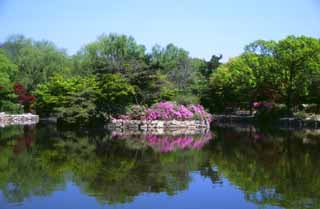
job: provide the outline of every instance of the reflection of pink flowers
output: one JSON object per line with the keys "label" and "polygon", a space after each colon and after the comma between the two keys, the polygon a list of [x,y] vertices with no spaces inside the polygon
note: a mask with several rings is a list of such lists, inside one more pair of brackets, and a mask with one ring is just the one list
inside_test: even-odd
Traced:
{"label": "reflection of pink flowers", "polygon": [[254,108],[258,108],[262,106],[262,103],[260,102],[254,102],[253,105]]}
{"label": "reflection of pink flowers", "polygon": [[270,108],[274,105],[273,104],[272,102],[254,102],[253,105],[254,108],[259,108],[263,107]]}
{"label": "reflection of pink flowers", "polygon": [[145,139],[152,148],[161,152],[169,152],[177,150],[194,149],[201,149],[212,137],[211,133],[207,133],[207,134],[199,136],[196,135],[192,136],[188,135],[184,136],[168,136],[150,135],[146,135]]}
{"label": "reflection of pink flowers", "polygon": [[146,134],[145,139],[152,148],[161,152],[169,152],[177,150],[192,149],[199,149],[203,147],[212,137],[213,136],[209,133],[202,136],[167,136],[151,135],[147,135]]}
{"label": "reflection of pink flowers", "polygon": [[131,136],[114,136],[114,139],[119,139],[136,140],[142,142],[142,143],[147,142],[147,144],[155,150],[161,152],[165,153],[166,152],[170,152],[178,150],[200,149],[210,140],[213,138],[211,132],[201,135],[182,135],[178,136],[160,135],[149,134],[145,135],[141,135],[137,138],[128,138]]}
{"label": "reflection of pink flowers", "polygon": [[255,133],[253,137],[255,140],[261,140],[263,137],[263,135],[259,133]]}

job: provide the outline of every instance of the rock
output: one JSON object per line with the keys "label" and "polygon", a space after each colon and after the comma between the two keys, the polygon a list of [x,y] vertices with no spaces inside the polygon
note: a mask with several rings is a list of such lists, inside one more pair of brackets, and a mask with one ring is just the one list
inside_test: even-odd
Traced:
{"label": "rock", "polygon": [[28,113],[27,114],[11,115],[1,112],[0,115],[0,126],[3,127],[9,125],[22,125],[35,124],[39,122],[39,116],[37,115],[32,114]]}
{"label": "rock", "polygon": [[112,130],[121,130],[124,132],[132,131],[135,132],[140,132],[157,133],[162,134],[166,132],[171,132],[175,134],[195,134],[202,133],[209,129],[210,125],[208,121],[194,120],[179,121],[175,120],[166,121],[158,120],[151,121],[143,120],[129,120],[113,119],[107,127]]}

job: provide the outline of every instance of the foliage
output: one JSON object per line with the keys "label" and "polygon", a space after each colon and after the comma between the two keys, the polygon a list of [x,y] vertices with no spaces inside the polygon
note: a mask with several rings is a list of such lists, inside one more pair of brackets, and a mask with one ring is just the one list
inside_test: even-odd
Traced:
{"label": "foliage", "polygon": [[245,52],[238,57],[231,59],[226,63],[222,65],[211,75],[209,85],[204,94],[206,98],[202,99],[206,107],[210,108],[211,111],[222,111],[225,107],[232,106],[240,107],[245,103],[247,108],[252,108],[253,101],[268,101],[286,104],[288,115],[292,110],[292,106],[310,102],[318,102],[318,87],[320,71],[320,42],[318,39],[302,36],[298,37],[290,36],[278,42],[259,40],[250,44],[245,48]]}
{"label": "foliage", "polygon": [[80,59],[80,69],[76,69],[80,75],[89,75],[93,73],[120,73],[128,75],[137,71],[144,67],[145,67],[145,46],[137,44],[133,37],[124,35],[112,34],[107,35],[103,34],[104,35],[99,36],[98,40],[85,46],[77,55]]}
{"label": "foliage", "polygon": [[28,92],[27,91],[21,84],[17,83],[15,83],[14,86],[14,92],[17,96],[18,101],[24,108],[24,112],[31,112],[32,110],[32,106],[34,103],[36,99],[35,97]]}
{"label": "foliage", "polygon": [[134,92],[134,88],[129,84],[126,81],[120,74],[105,74],[98,78],[92,76],[82,77],[74,77],[70,79],[65,79],[62,75],[57,75],[51,78],[49,82],[40,85],[35,92],[38,99],[36,105],[37,112],[43,116],[47,116],[51,114],[58,117],[62,121],[69,123],[77,123],[83,125],[88,123],[94,119],[104,119],[106,113],[107,114],[122,112],[126,105],[131,102]]}
{"label": "foliage", "polygon": [[91,118],[95,116],[96,108],[96,102],[99,95],[98,86],[94,77],[83,77],[85,78],[76,77],[69,79],[65,79],[62,75],[57,75],[52,77],[49,82],[40,85],[35,92],[37,97],[36,108],[38,113],[43,116],[47,116],[51,114],[57,116],[59,119],[68,123],[88,123]]}
{"label": "foliage", "polygon": [[108,118],[111,114],[115,114],[124,113],[126,106],[132,103],[134,98],[135,90],[133,86],[127,82],[127,80],[120,74],[103,74],[102,76],[98,77],[98,81],[99,95],[97,107],[99,112],[107,113]]}
{"label": "foliage", "polygon": [[17,72],[17,66],[12,63],[8,58],[5,53],[1,48],[0,50],[0,113],[1,111],[12,112],[19,112],[20,106],[15,102],[16,98],[16,96],[13,91],[13,83],[14,77]]}
{"label": "foliage", "polygon": [[313,76],[320,73],[320,40],[315,38],[311,38],[303,36],[298,37],[290,36],[285,39],[280,41],[279,42],[275,50],[275,54],[274,56],[276,60],[278,72],[278,79],[279,93],[283,96],[288,109],[290,111],[293,104],[301,104],[301,101],[305,100],[304,98],[309,95],[308,89],[310,89],[311,81],[317,78]]}
{"label": "foliage", "polygon": [[219,111],[223,111],[227,107],[238,106],[242,102],[247,102],[251,100],[251,96],[248,92],[255,87],[256,81],[252,70],[245,62],[244,58],[240,56],[232,59],[227,63],[219,67],[216,71],[210,78],[209,84],[209,88],[205,95],[207,97],[205,102],[208,106],[208,107],[212,112]]}
{"label": "foliage", "polygon": [[286,111],[284,107],[280,105],[276,105],[270,102],[254,102],[253,105],[254,109],[256,110],[255,117],[258,122],[262,124],[267,124],[271,122],[274,122],[280,118],[286,115]]}
{"label": "foliage", "polygon": [[202,62],[198,68],[200,73],[207,79],[209,79],[211,74],[222,64],[220,61],[221,60],[223,56],[222,55],[216,56],[218,55],[212,55],[210,60],[209,61],[201,60]]}
{"label": "foliage", "polygon": [[[211,112],[223,112],[227,110],[238,108],[253,110],[253,101],[265,101],[277,104],[285,104],[287,108],[287,116],[303,104],[311,104],[320,105],[320,43],[319,39],[304,36],[291,36],[279,41],[272,41],[258,40],[246,45],[243,53],[222,64],[222,55],[214,55],[208,60],[191,57],[188,51],[173,44],[169,44],[163,47],[156,44],[149,52],[131,36],[111,33],[99,36],[97,40],[86,45],[73,56],[68,56],[65,51],[48,41],[38,41],[19,35],[10,36],[1,46],[0,53],[0,111],[15,112],[21,111],[23,103],[25,111],[29,111],[34,99],[31,95],[36,91],[41,97],[35,106],[40,115],[59,115],[59,117],[78,118],[69,122],[82,121],[88,121],[94,118],[103,118],[108,117],[112,114],[123,114],[127,105],[134,104],[148,106],[164,101],[170,101],[183,105],[194,103],[200,103]],[[16,83],[23,85],[27,93],[16,95],[12,86]]]}
{"label": "foliage", "polygon": [[37,86],[37,85],[48,81],[50,77],[57,73],[62,73],[67,77],[70,70],[70,64],[66,54],[63,50],[58,49],[54,44],[48,41],[34,41],[25,37],[21,35],[13,35],[8,38],[2,45],[3,50],[4,50],[12,62],[18,67],[18,71],[14,77],[14,81],[20,83],[25,86],[29,90],[34,90]]}

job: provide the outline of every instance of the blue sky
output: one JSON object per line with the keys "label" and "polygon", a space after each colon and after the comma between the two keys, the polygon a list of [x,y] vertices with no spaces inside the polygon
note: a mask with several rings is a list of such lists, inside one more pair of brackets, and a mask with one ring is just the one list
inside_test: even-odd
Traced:
{"label": "blue sky", "polygon": [[320,37],[320,0],[160,0],[156,1],[150,0],[53,0],[49,1],[41,0],[0,0],[0,42],[4,41],[10,34],[20,34],[37,39],[45,39],[55,42],[58,47],[67,49],[69,54],[73,54],[85,44],[95,40],[99,34],[114,32],[133,36],[139,44],[143,44],[149,49],[155,44],[165,45],[172,43],[189,51],[191,56],[209,59],[212,54],[223,54],[226,60],[241,53],[245,45],[257,39],[272,39],[279,40],[291,34]]}

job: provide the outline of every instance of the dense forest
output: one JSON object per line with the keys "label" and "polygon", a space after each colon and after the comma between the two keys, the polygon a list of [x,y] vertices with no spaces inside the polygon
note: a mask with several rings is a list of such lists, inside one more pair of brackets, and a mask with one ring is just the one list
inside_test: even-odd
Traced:
{"label": "dense forest", "polygon": [[25,112],[35,112],[41,116],[55,116],[69,123],[84,123],[108,119],[110,116],[124,113],[134,104],[149,106],[160,101],[173,101],[180,104],[200,103],[212,113],[221,113],[239,108],[247,111],[263,106],[267,107],[272,106],[277,113],[287,115],[306,106],[306,104],[314,105],[313,112],[319,112],[320,100],[320,39],[303,36],[289,36],[282,40],[276,41],[258,40],[245,46],[242,54],[222,64],[222,55],[212,55],[210,60],[191,57],[187,51],[172,44],[163,47],[156,44],[149,52],[131,36],[115,34],[103,34],[95,41],[86,45],[75,54],[71,56],[50,41],[38,41],[19,35],[10,36],[0,46],[0,112],[18,113]]}

